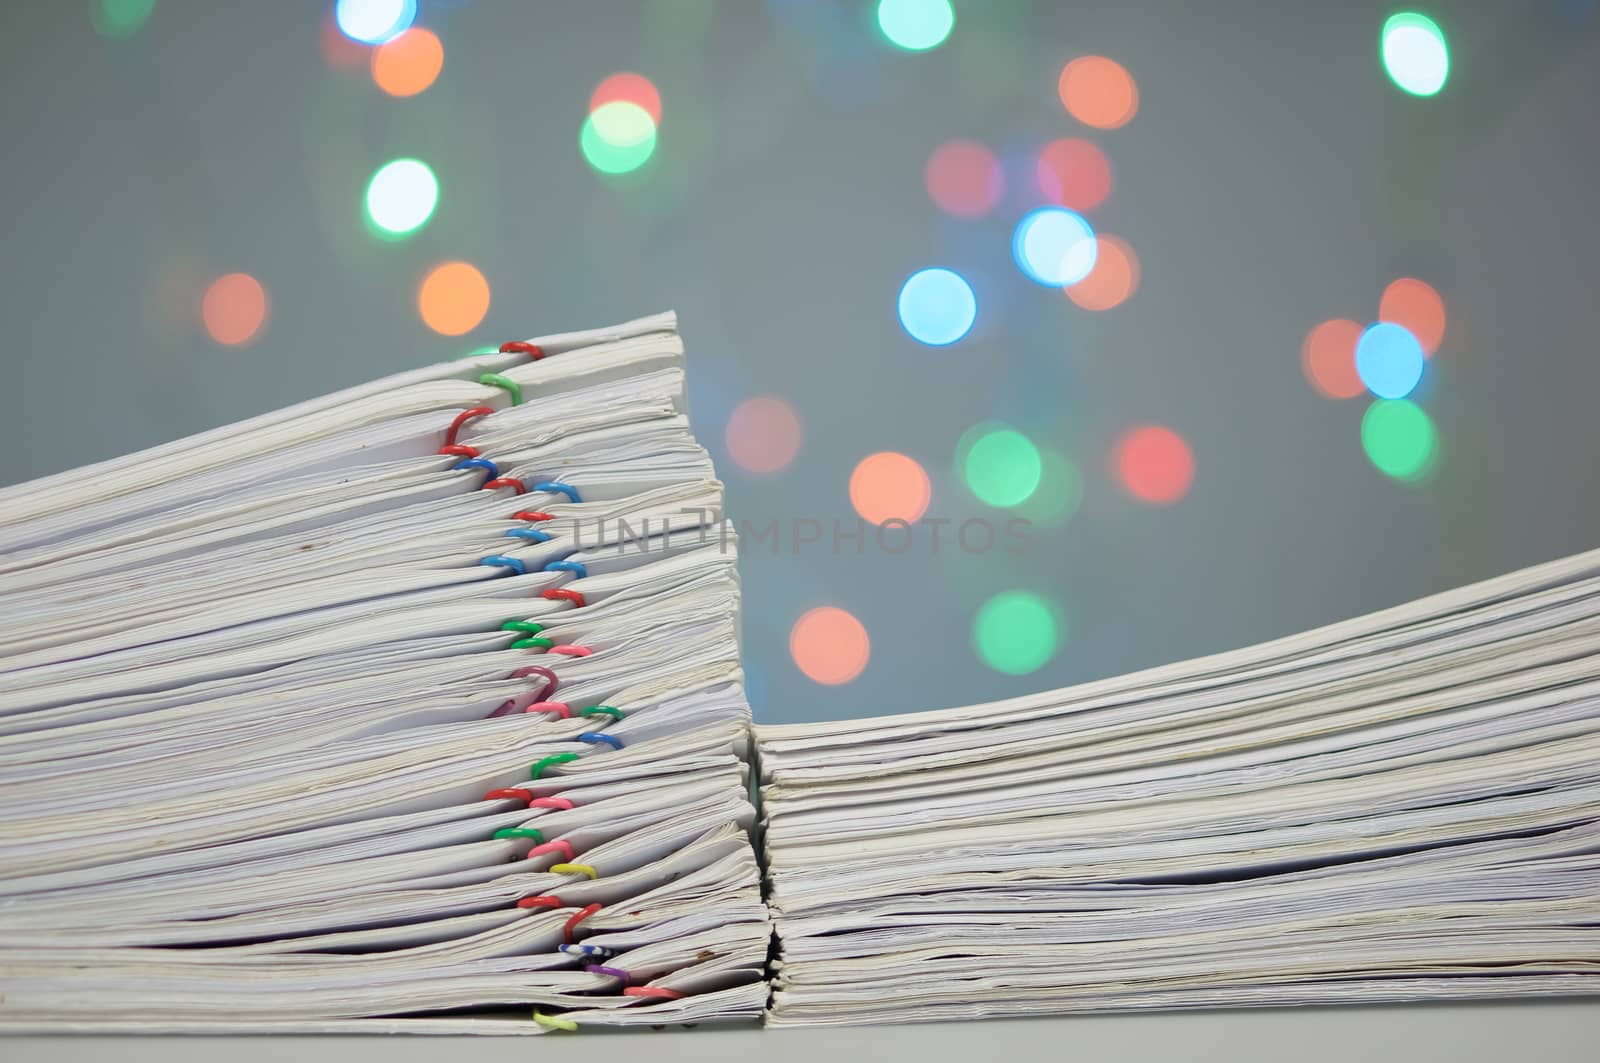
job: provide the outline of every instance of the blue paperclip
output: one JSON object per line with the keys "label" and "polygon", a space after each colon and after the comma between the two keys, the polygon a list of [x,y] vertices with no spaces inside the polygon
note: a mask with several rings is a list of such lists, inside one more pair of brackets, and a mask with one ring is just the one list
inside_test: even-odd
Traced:
{"label": "blue paperclip", "polygon": [[490,479],[499,478],[499,471],[495,463],[485,458],[478,457],[461,460],[452,466],[452,470],[457,470],[475,468],[487,471]]}
{"label": "blue paperclip", "polygon": [[579,504],[582,500],[576,488],[567,484],[551,481],[546,481],[535,484],[533,489],[540,492],[559,493],[565,494],[572,502]]}

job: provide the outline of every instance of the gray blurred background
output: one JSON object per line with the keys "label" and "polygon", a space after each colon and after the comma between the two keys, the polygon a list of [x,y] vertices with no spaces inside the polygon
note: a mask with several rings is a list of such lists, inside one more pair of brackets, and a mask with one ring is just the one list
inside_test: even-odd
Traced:
{"label": "gray blurred background", "polygon": [[[869,0],[420,1],[416,21],[443,42],[443,70],[425,92],[397,99],[375,87],[364,48],[338,39],[328,2],[160,0],[131,27],[98,1],[8,3],[0,46],[5,355],[0,387],[0,476],[12,483],[143,447],[486,344],[676,309],[687,345],[695,430],[715,456],[737,520],[855,522],[848,486],[856,462],[885,449],[916,459],[932,483],[927,517],[1003,521],[1020,515],[977,499],[956,466],[961,439],[974,425],[1001,420],[1077,469],[1082,504],[1055,497],[1023,552],[815,547],[750,548],[743,559],[745,655],[758,719],[790,722],[903,711],[1005,697],[1238,646],[1600,544],[1599,365],[1600,12],[1587,0],[1427,4],[1450,42],[1449,82],[1429,99],[1400,93],[1379,62],[1379,31],[1398,3],[956,1],[949,39],[920,53],[887,42]],[[1364,454],[1360,426],[1372,396],[1327,399],[1306,379],[1300,344],[1319,321],[1375,321],[1384,287],[1399,276],[1424,279],[1445,301],[1448,328],[1412,399],[1437,429],[1437,454],[1420,477],[1385,476]],[[1112,162],[1112,193],[1085,217],[1137,250],[1141,283],[1122,305],[1095,312],[1025,278],[1011,258],[1012,227],[1047,198],[1033,180],[1033,155],[1056,137],[1091,140]],[[646,74],[663,100],[657,149],[639,170],[611,177],[587,164],[578,140],[596,85],[619,70]],[[974,618],[993,594],[1036,594],[1058,618],[1044,661],[1022,675],[991,668],[973,641]],[[949,347],[922,346],[900,325],[895,299],[908,274],[933,265],[961,271],[979,301],[973,331]],[[424,229],[404,241],[374,239],[361,206],[372,171],[400,155],[426,159],[440,180],[440,205]],[[1194,480],[1176,503],[1152,506],[1130,495],[1113,466],[1118,435],[1141,423],[1170,427],[1193,451]],[[952,217],[931,200],[923,176],[933,150],[954,137],[982,141],[1001,160],[1004,192],[983,218]],[[851,682],[814,683],[791,657],[790,628],[818,605],[847,609],[871,636],[870,660]],[[1122,129],[1097,130],[1072,118],[1056,92],[1063,63],[1089,53],[1115,58],[1138,82],[1139,111]],[[732,460],[726,428],[737,405],[761,394],[783,399],[803,426],[799,451],[782,470],[755,474]],[[487,315],[463,336],[440,336],[417,313],[419,281],[445,260],[472,262],[493,290]],[[207,285],[237,271],[264,285],[271,313],[249,344],[216,343],[198,313]]]}

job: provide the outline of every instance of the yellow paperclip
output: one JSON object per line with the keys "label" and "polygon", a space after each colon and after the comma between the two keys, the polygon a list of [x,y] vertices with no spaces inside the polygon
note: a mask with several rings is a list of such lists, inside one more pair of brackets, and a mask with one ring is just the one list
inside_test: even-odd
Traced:
{"label": "yellow paperclip", "polygon": [[550,866],[547,870],[551,873],[563,874],[578,873],[584,874],[591,880],[597,879],[598,873],[594,867],[586,864],[564,863],[560,863]]}
{"label": "yellow paperclip", "polygon": [[578,1032],[578,1024],[572,1020],[546,1015],[536,1010],[532,1013],[534,1021],[541,1026],[551,1029],[573,1032]]}

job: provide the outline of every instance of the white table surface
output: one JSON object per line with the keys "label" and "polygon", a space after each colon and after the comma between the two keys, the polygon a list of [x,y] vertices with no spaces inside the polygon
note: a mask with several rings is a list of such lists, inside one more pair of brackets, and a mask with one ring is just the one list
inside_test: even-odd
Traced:
{"label": "white table surface", "polygon": [[840,1063],[845,1060],[987,1063],[1057,1059],[1086,1063],[1134,1063],[1141,1060],[1288,1063],[1382,1060],[1518,1063],[1600,1060],[1600,1001],[1557,1001],[1178,1013],[828,1029],[770,1030],[731,1028],[513,1038],[349,1037],[20,1037],[0,1040],[0,1059],[7,1063],[245,1063],[287,1059],[300,1063],[453,1063],[634,1057],[641,1063],[763,1060],[769,1063]]}

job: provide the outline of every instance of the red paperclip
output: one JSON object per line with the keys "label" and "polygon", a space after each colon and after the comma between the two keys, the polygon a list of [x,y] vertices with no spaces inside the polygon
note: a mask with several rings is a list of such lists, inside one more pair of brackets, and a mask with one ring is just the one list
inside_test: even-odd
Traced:
{"label": "red paperclip", "polygon": [[547,895],[523,897],[516,902],[517,907],[526,909],[535,908],[560,908],[565,906],[558,897]]}
{"label": "red paperclip", "polygon": [[575,803],[569,799],[560,797],[540,797],[535,795],[533,791],[523,788],[497,788],[486,793],[483,800],[513,799],[523,802],[530,808],[540,808],[554,810],[570,810],[576,807]]}
{"label": "red paperclip", "polygon": [[523,711],[528,714],[546,712],[554,712],[559,718],[570,719],[572,715],[570,707],[567,703],[555,701],[538,701],[525,706]]}
{"label": "red paperclip", "polygon": [[682,999],[687,994],[662,987],[641,986],[643,987],[628,987],[623,990],[623,994],[629,996],[671,1000]]}
{"label": "red paperclip", "polygon": [[542,521],[554,519],[550,514],[539,511],[527,511],[525,510],[514,513],[511,518],[515,520],[530,521]]}
{"label": "red paperclip", "polygon": [[551,647],[547,652],[574,657],[586,657],[592,654],[591,648],[576,645],[564,644]]}
{"label": "red paperclip", "polygon": [[570,601],[579,607],[586,606],[586,601],[582,593],[566,588],[553,588],[542,591],[540,596],[545,599]]}
{"label": "red paperclip", "polygon": [[505,487],[514,488],[516,493],[520,495],[526,493],[526,487],[520,479],[509,477],[499,477],[486,481],[482,486],[482,490],[492,490]]}
{"label": "red paperclip", "polygon": [[471,445],[461,444],[448,444],[439,448],[437,453],[445,455],[451,455],[466,458],[475,458],[480,456],[480,451]]}
{"label": "red paperclip", "polygon": [[529,355],[531,360],[541,360],[546,354],[539,345],[525,341],[509,341],[500,346],[499,353],[524,353]]}
{"label": "red paperclip", "polygon": [[462,426],[469,420],[488,415],[494,412],[493,408],[485,406],[480,406],[464,410],[454,418],[449,427],[446,437],[445,446],[452,446],[457,444],[457,435]]}
{"label": "red paperclip", "polygon": [[564,934],[565,942],[569,944],[574,943],[573,931],[579,923],[601,910],[602,905],[598,903],[593,903],[581,909],[567,920],[564,926]]}

